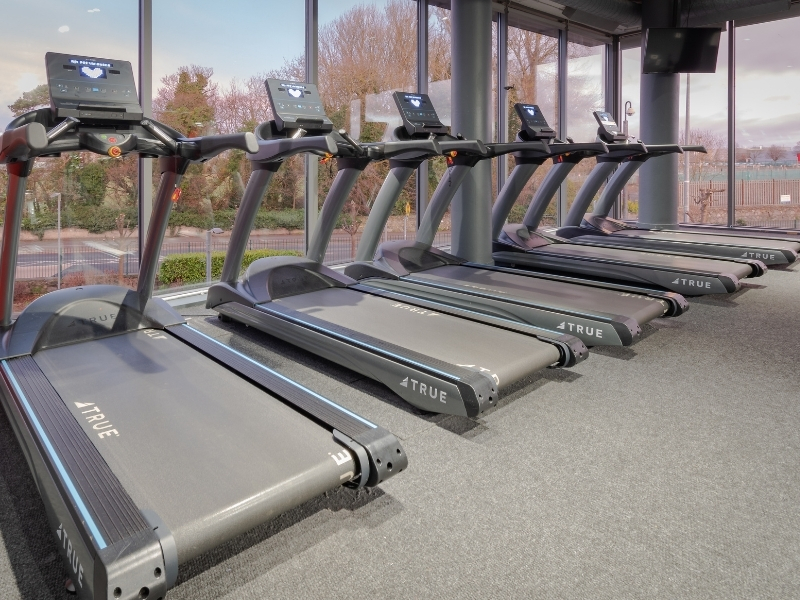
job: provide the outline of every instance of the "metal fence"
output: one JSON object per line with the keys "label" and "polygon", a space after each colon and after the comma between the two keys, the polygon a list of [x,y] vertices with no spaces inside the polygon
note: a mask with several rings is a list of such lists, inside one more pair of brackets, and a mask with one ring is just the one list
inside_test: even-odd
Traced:
{"label": "metal fence", "polygon": [[[131,242],[130,247],[121,247],[95,240],[87,240],[78,244],[73,242],[62,245],[62,278],[68,280],[71,275],[79,273],[83,275],[136,277],[139,272],[139,258],[135,240]],[[45,244],[24,244],[20,245],[16,274],[17,280],[55,279],[58,274],[58,247],[49,242]],[[304,241],[302,235],[255,237],[248,241],[248,250],[269,249],[304,253]],[[335,234],[327,249],[325,264],[330,265],[348,262],[354,257],[352,251],[360,239],[360,233],[352,240],[348,234]],[[200,238],[166,242],[161,249],[161,259],[169,255],[188,253],[206,253],[208,248],[206,241]],[[413,239],[414,231],[407,234],[385,232],[381,241]],[[434,242],[435,246],[449,246],[451,237],[449,230],[437,234]],[[211,251],[227,251],[228,239],[212,238]]]}
{"label": "metal fence", "polygon": [[[800,205],[800,180],[778,179],[771,180],[737,180],[735,184],[736,199],[735,206],[763,206],[776,205],[781,206]],[[727,182],[711,181],[689,182],[689,194],[690,200],[698,199],[709,196],[706,206],[711,207],[725,207],[727,203]],[[683,205],[684,188],[682,183],[679,187],[679,206]]]}

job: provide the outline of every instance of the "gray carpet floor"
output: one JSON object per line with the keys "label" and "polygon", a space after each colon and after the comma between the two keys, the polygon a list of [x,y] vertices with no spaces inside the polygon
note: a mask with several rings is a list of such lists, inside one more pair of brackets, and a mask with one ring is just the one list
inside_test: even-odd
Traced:
{"label": "gray carpet floor", "polygon": [[[386,389],[339,367],[240,326],[223,324],[204,309],[185,309],[192,325],[388,428],[401,439],[409,457],[409,470],[370,491],[337,490],[310,502],[185,565],[167,600],[212,599],[402,598],[727,599],[800,599],[800,302],[800,271],[775,269],[731,297],[693,299],[690,312],[680,318],[659,320],[646,327],[646,337],[631,348],[596,349],[588,360],[572,370],[550,370],[517,385],[495,408],[476,419],[421,414],[392,396]],[[0,599],[63,599],[63,573],[39,497],[4,415],[0,419]]]}

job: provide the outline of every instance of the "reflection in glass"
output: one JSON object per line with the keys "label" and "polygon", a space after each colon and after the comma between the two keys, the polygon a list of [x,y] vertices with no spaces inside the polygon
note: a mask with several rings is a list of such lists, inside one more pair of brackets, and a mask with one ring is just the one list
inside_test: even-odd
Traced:
{"label": "reflection in glass", "polygon": [[[556,130],[558,129],[558,70],[557,66],[558,54],[558,42],[557,38],[514,27],[508,27],[508,85],[512,86],[508,93],[508,113],[509,123],[508,140],[513,141],[519,132],[521,124],[514,108],[515,103],[538,104],[549,125]],[[508,218],[509,223],[520,223],[538,186],[552,167],[552,162],[548,161],[538,168],[520,195]],[[557,198],[554,198],[546,210],[542,221],[542,225],[555,225]],[[513,157],[508,161],[513,168]]]}
{"label": "reflection in glass", "polygon": [[[678,178],[679,182],[678,222],[727,224],[727,44],[727,32],[722,32],[716,73],[694,73],[690,75],[689,96],[689,127],[688,144],[703,145],[707,150],[707,154],[689,153],[679,156]],[[680,124],[680,143],[685,143],[686,87],[687,75],[681,74]],[[688,203],[684,199],[684,162],[688,158],[689,192]],[[688,205],[688,220],[684,215]],[[648,140],[642,140],[646,145]]]}
{"label": "reflection in glass", "polygon": [[[392,91],[416,91],[416,2],[408,0],[367,1],[347,9],[332,0],[320,0],[320,12],[329,16],[329,20],[319,23],[319,90],[327,113],[336,128],[345,128],[353,138],[363,142],[377,142],[391,139],[393,132],[402,122],[392,97]],[[328,249],[326,261],[334,263],[353,259],[364,223],[374,200],[388,172],[388,162],[370,163],[355,184]],[[415,200],[415,181],[412,177],[405,187],[385,228],[384,239],[401,239],[405,236],[412,236],[416,220],[413,215]],[[337,172],[334,160],[319,167],[319,198],[324,199]]]}
{"label": "reflection in glass", "polygon": [[[38,297],[57,288],[102,283],[135,286],[137,269],[137,159],[133,157],[114,158],[87,153],[65,153],[58,157],[36,159],[33,171],[28,180],[17,261],[13,311],[18,312]],[[3,7],[3,23],[12,24],[3,30],[3,79],[0,83],[0,126],[3,130],[13,118],[35,109],[48,107],[50,103],[45,66],[45,53],[49,51],[131,62],[134,74],[138,71],[138,19],[136,2],[110,4],[99,11],[76,11],[71,3],[54,3],[47,8],[48,25],[43,25],[40,6],[30,3],[13,3]],[[4,211],[7,180],[6,166],[0,168],[0,204]],[[114,30],[113,40],[94,35],[98,29]],[[95,75],[100,82],[103,74],[92,70],[86,75]]]}
{"label": "reflection in glass", "polygon": [[800,224],[800,125],[800,65],[794,57],[800,17],[786,20],[738,28],[736,32],[737,57],[736,68],[737,90],[736,107],[736,185],[735,224],[748,226],[797,229]]}
{"label": "reflection in glass", "polygon": [[[589,46],[574,42],[568,42],[567,85],[567,136],[578,142],[589,142],[596,139],[597,125],[592,112],[605,109],[603,88],[605,49],[605,45]],[[568,210],[581,186],[596,163],[594,157],[579,162],[567,177],[566,209]],[[599,197],[601,189],[595,197]]]}
{"label": "reflection in glass", "polygon": [[[303,37],[305,12],[302,3],[286,3],[280,7],[232,0],[224,5],[199,5],[188,0],[176,0],[166,3],[158,2],[153,5],[153,117],[189,136],[197,136],[253,131],[258,124],[272,118],[264,82],[268,76],[304,81]],[[231,150],[204,163],[190,166],[181,184],[182,194],[172,210],[162,253],[167,264],[181,264],[179,269],[162,267],[157,283],[162,288],[205,282],[207,251],[211,250],[212,280],[219,277],[230,232],[252,168],[243,151]],[[270,252],[303,252],[303,159],[297,156],[286,161],[275,176],[262,202],[249,243],[245,263]],[[240,45],[210,44],[209,40],[232,34],[238,22],[230,16],[238,11],[254,22],[282,21],[283,25],[274,35],[262,36],[243,53]],[[177,19],[192,30],[194,43],[175,45],[173,28],[166,26]],[[154,165],[153,188],[158,186],[158,174]]]}

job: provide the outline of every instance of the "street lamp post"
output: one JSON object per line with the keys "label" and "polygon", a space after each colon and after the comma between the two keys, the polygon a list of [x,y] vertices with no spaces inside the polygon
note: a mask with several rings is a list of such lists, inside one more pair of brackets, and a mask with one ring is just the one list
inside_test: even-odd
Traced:
{"label": "street lamp post", "polygon": [[212,278],[212,234],[222,234],[224,231],[220,228],[213,228],[206,231],[206,282],[211,282]]}
{"label": "street lamp post", "polygon": [[51,194],[51,198],[56,196],[57,200],[57,252],[58,256],[57,263],[57,289],[61,290],[62,270],[62,252],[61,229],[61,199],[62,195],[59,191],[55,193]]}

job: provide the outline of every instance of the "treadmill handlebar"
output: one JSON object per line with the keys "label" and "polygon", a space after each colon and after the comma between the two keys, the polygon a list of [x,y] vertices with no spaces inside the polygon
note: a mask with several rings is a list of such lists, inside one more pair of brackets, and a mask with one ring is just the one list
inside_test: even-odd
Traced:
{"label": "treadmill handlebar", "polygon": [[609,147],[605,142],[597,141],[598,142],[580,143],[558,142],[547,144],[551,154],[555,156],[570,153],[581,152],[593,155],[607,153]]}
{"label": "treadmill handlebar", "polygon": [[406,159],[430,157],[441,155],[442,150],[438,142],[433,139],[412,139],[386,142],[381,145],[381,154],[383,159]]}
{"label": "treadmill handlebar", "polygon": [[181,157],[200,162],[207,160],[229,149],[239,149],[251,154],[258,152],[259,144],[254,134],[250,132],[242,133],[206,136],[194,138],[178,138],[178,153]]}
{"label": "treadmill handlebar", "polygon": [[485,144],[490,158],[512,153],[516,155],[532,156],[536,155],[546,157],[550,156],[549,146],[544,141],[539,140],[519,141],[500,143],[495,143]]}
{"label": "treadmill handlebar", "polygon": [[247,154],[247,159],[253,162],[275,162],[296,154],[305,152],[329,158],[338,152],[338,146],[333,137],[329,135],[313,136],[290,138],[279,138],[264,140],[258,140],[258,152]]}
{"label": "treadmill handlebar", "polygon": [[489,150],[483,142],[479,140],[441,139],[437,141],[443,154],[447,154],[454,152],[461,154],[476,156],[484,158],[490,158]]}
{"label": "treadmill handlebar", "polygon": [[692,152],[707,153],[707,149],[702,145],[682,145],[681,147],[683,152]]}
{"label": "treadmill handlebar", "polygon": [[0,164],[5,164],[22,160],[27,160],[32,152],[36,153],[47,148],[49,142],[47,136],[46,128],[40,123],[36,122],[32,122],[11,130],[7,130],[0,135]]}
{"label": "treadmill handlebar", "polygon": [[638,155],[644,155],[648,153],[648,148],[642,143],[625,143],[617,144],[611,143],[607,145],[608,150],[603,156],[598,156],[598,160],[603,162],[612,161],[620,162],[626,159],[634,157]]}

